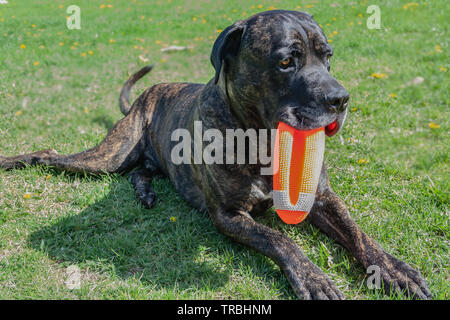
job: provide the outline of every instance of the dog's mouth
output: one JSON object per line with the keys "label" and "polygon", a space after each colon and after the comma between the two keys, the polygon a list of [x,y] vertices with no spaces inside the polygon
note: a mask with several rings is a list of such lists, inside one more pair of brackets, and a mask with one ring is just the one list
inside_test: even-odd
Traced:
{"label": "dog's mouth", "polygon": [[325,134],[329,137],[331,137],[337,133],[339,129],[339,122],[336,120],[335,119],[332,123],[328,124],[325,128]]}
{"label": "dog's mouth", "polygon": [[342,129],[346,116],[347,112],[346,110],[337,114],[336,113],[332,114],[324,112],[315,114],[311,112],[299,112],[298,108],[293,108],[289,106],[288,107],[280,108],[274,119],[275,119],[274,124],[277,125],[280,121],[298,130],[310,130],[322,127],[324,130],[327,137],[332,137]]}

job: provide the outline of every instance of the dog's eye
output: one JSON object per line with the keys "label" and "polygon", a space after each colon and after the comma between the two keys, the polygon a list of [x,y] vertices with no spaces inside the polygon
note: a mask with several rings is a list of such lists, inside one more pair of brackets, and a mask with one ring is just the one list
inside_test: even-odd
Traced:
{"label": "dog's eye", "polygon": [[282,60],[281,60],[279,64],[282,69],[286,69],[290,67],[291,66],[293,61],[291,57],[287,57],[289,58],[286,58]]}

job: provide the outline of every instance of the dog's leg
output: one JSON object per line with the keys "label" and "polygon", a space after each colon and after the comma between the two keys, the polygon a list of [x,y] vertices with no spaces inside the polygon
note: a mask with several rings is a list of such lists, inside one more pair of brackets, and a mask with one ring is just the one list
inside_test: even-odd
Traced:
{"label": "dog's leg", "polygon": [[328,277],[316,266],[309,260],[292,239],[270,228],[256,222],[245,212],[230,212],[220,209],[216,213],[211,215],[214,224],[220,232],[230,237],[234,240],[260,252],[274,260],[285,273],[297,296],[301,299],[344,299],[344,296]]}
{"label": "dog's leg", "polygon": [[400,292],[404,290],[413,297],[424,299],[431,298],[431,294],[428,288],[426,281],[422,278],[421,274],[406,263],[397,259],[383,250],[380,245],[363,232],[350,216],[348,211],[344,203],[332,190],[329,183],[327,171],[324,165],[322,172],[314,206],[308,216],[309,221],[348,249],[366,269],[370,266],[375,266],[379,267],[381,280],[383,281],[384,289],[388,295],[391,289],[396,292]]}
{"label": "dog's leg", "polygon": [[40,164],[55,167],[60,169],[79,172],[100,173],[109,172],[107,173],[121,172],[131,168],[138,162],[144,147],[144,133],[150,118],[148,108],[140,107],[135,107],[131,113],[117,123],[109,132],[106,137],[98,146],[80,153],[65,156],[58,154],[54,149],[38,151],[33,153],[9,157],[4,157],[0,156],[0,168],[11,169],[23,167],[26,165],[36,165]]}
{"label": "dog's leg", "polygon": [[153,179],[154,171],[145,168],[134,171],[130,173],[131,182],[135,189],[137,198],[145,207],[149,209],[155,204],[156,198],[156,194],[152,188],[151,183]]}

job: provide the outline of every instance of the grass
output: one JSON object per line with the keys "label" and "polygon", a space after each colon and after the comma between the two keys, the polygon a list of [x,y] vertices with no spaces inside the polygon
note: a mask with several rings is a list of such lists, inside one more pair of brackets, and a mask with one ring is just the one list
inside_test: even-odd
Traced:
{"label": "grass", "polygon": [[[350,112],[344,131],[327,142],[326,156],[334,189],[346,202],[352,215],[362,228],[388,251],[422,271],[436,299],[449,299],[449,236],[448,177],[449,63],[447,1],[418,1],[416,5],[401,1],[376,1],[381,10],[381,30],[366,29],[368,2],[308,1],[191,1],[188,6],[182,1],[78,1],[81,11],[81,30],[68,30],[65,25],[66,9],[72,1],[33,1],[29,0],[0,5],[0,155],[11,155],[52,147],[62,153],[73,153],[97,145],[120,116],[117,100],[122,83],[148,59],[155,64],[154,72],[136,85],[134,96],[150,85],[165,81],[207,82],[214,73],[208,57],[218,31],[235,21],[272,7],[308,11],[321,24],[335,51],[332,61],[332,74],[341,81],[351,94]],[[209,220],[184,202],[165,178],[153,181],[159,200],[155,209],[146,210],[139,205],[127,177],[112,175],[97,177],[73,175],[47,168],[39,167],[12,171],[0,171],[0,298],[13,299],[295,299],[285,278],[272,261],[231,241],[217,233]],[[294,227],[282,224],[274,213],[259,220],[292,237],[305,252],[337,285],[349,299],[397,299],[406,297],[388,297],[366,287],[364,270],[348,252],[307,223]],[[65,284],[67,266],[78,265],[82,274],[81,289],[70,290]],[[159,49],[171,44],[193,46],[193,50],[166,54]],[[425,80],[415,86],[411,81],[419,76]]]}

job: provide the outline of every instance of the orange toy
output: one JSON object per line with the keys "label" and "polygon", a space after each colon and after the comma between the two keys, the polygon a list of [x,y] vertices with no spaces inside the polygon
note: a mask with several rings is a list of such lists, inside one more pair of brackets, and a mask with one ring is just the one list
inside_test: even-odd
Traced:
{"label": "orange toy", "polygon": [[287,224],[296,224],[304,220],[311,209],[313,204],[322,166],[325,146],[325,128],[321,128],[310,130],[298,130],[280,121],[278,126],[275,143],[274,156],[273,195],[274,206],[279,217]]}

